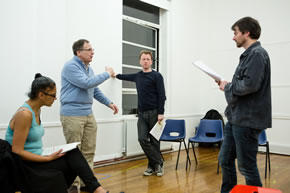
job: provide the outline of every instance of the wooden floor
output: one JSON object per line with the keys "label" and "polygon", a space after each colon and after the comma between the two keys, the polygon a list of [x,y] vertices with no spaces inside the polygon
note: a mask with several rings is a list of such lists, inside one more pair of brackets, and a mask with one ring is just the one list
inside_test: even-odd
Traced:
{"label": "wooden floor", "polygon": [[[185,168],[186,156],[185,151],[182,151],[179,163],[178,170],[175,170],[175,166],[177,157],[177,152],[169,153],[163,155],[165,160],[165,173],[163,177],[151,176],[143,176],[143,172],[147,167],[147,160],[143,159],[121,163],[113,165],[100,167],[94,169],[95,174],[104,188],[110,191],[110,193],[118,193],[122,191],[126,193],[219,193],[220,191],[221,180],[222,174],[216,174],[218,149],[209,148],[201,147],[197,149],[198,164],[196,167],[191,148],[190,151],[190,155],[192,162],[191,166],[186,172]],[[271,174],[265,179],[265,153],[258,153],[258,164],[263,186],[280,190],[284,193],[290,193],[290,156],[286,156],[271,154]],[[242,177],[238,171],[238,184],[245,184],[243,176]]]}

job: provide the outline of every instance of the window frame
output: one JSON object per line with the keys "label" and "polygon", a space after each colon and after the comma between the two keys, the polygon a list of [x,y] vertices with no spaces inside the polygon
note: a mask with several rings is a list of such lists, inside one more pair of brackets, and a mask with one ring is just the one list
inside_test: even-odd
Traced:
{"label": "window frame", "polygon": [[[125,15],[123,15],[122,22],[125,20],[141,26],[144,27],[148,28],[155,31],[155,48],[150,47],[146,46],[140,44],[127,41],[123,40],[123,37],[122,40],[122,45],[125,44],[135,46],[146,49],[151,50],[155,52],[155,58],[153,58],[153,61],[155,64],[154,68],[152,68],[153,70],[158,71],[159,71],[159,44],[160,38],[159,40],[160,25],[146,21],[145,21],[141,19],[135,18]],[[122,88],[122,98],[123,96],[123,95],[127,95],[132,94],[137,96],[137,89],[135,88],[123,88],[123,85]],[[122,61],[122,70],[124,67],[127,68],[142,70],[142,67],[140,66],[135,66],[127,64],[124,64]],[[124,114],[124,112],[123,111],[123,115],[137,115],[135,114]],[[138,109],[138,104],[136,104],[136,108]],[[123,108],[123,102],[122,104],[122,110]],[[122,58],[123,56],[123,51],[122,53]]]}

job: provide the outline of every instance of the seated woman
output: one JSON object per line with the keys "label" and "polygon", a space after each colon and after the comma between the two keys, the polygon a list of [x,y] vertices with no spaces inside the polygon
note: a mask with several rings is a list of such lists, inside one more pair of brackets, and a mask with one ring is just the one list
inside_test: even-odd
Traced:
{"label": "seated woman", "polygon": [[67,193],[67,189],[73,182],[77,175],[80,177],[86,185],[90,192],[99,193],[106,193],[106,190],[101,186],[91,170],[85,159],[78,148],[65,153],[61,153],[62,149],[48,156],[41,156],[43,146],[42,143],[42,138],[44,134],[44,129],[41,124],[40,117],[41,106],[46,106],[50,107],[56,99],[56,85],[54,81],[49,78],[37,73],[31,87],[31,91],[28,93],[29,99],[20,107],[12,118],[7,129],[5,138],[11,145],[12,151],[21,157],[25,166],[30,168],[32,172],[26,174],[33,183],[34,192],[48,192],[47,187],[49,183],[60,179],[50,179],[45,182],[41,181],[38,176],[45,174],[44,169],[52,173],[60,173],[63,179],[54,184],[61,184],[60,186],[50,187],[54,190],[50,192],[60,193],[61,192]]}

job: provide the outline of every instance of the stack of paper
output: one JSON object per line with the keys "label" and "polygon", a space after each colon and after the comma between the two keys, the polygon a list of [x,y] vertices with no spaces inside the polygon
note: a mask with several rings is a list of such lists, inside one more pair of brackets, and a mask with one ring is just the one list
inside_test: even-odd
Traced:
{"label": "stack of paper", "polygon": [[215,72],[210,68],[200,61],[198,60],[192,63],[194,64],[194,65],[207,74],[217,81],[219,81],[223,80],[223,79],[220,75]]}
{"label": "stack of paper", "polygon": [[158,120],[157,122],[151,130],[150,133],[155,139],[159,141],[164,129],[165,125],[165,121],[163,119],[159,124]]}
{"label": "stack of paper", "polygon": [[43,156],[50,155],[53,153],[58,151],[58,150],[62,149],[62,152],[60,153],[64,153],[71,150],[76,148],[79,143],[80,145],[80,142],[74,142],[76,143],[72,143],[56,146],[45,148],[43,150],[42,154]]}

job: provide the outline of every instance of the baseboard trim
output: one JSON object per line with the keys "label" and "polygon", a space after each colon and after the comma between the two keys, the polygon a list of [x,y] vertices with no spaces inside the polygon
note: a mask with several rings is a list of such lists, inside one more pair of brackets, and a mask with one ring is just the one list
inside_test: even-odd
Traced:
{"label": "baseboard trim", "polygon": [[[98,161],[94,162],[94,168],[95,168],[111,165],[127,162],[131,161],[138,160],[146,158],[145,154],[143,152],[142,154],[131,156],[124,156],[117,158],[110,159],[106,160]],[[174,152],[175,151],[171,149],[169,150],[164,150],[160,152],[163,154],[165,154]]]}
{"label": "baseboard trim", "polygon": [[271,144],[271,142],[269,142],[269,145],[270,153],[272,153],[286,155],[290,155],[290,146],[285,144]]}

